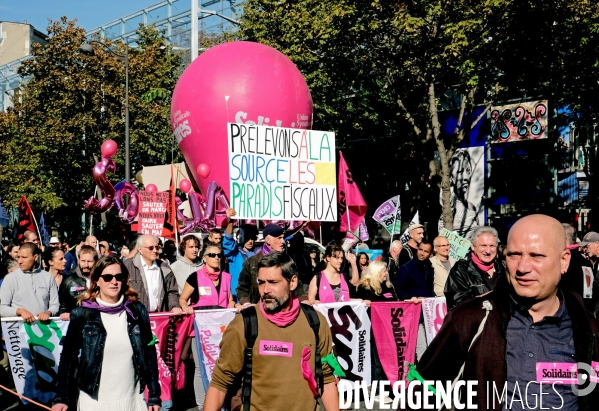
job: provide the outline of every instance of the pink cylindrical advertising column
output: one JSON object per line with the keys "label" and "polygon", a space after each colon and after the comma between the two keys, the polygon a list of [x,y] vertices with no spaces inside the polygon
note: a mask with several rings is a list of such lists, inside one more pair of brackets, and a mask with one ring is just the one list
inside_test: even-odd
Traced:
{"label": "pink cylindrical advertising column", "polygon": [[[230,199],[229,187],[227,122],[310,129],[312,125],[312,100],[307,84],[296,66],[284,55],[271,47],[251,42],[230,42],[213,47],[201,54],[183,73],[175,87],[171,109],[171,121],[174,133],[186,161],[201,189],[205,194],[210,181],[218,182]],[[205,177],[198,175],[198,167],[203,175],[209,174]]]}

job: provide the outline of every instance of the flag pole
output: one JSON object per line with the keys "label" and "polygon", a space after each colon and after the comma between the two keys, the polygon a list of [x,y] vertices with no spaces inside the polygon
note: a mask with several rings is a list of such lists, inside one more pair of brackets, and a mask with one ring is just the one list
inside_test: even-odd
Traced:
{"label": "flag pole", "polygon": [[[175,225],[173,228],[175,233],[175,239],[177,247],[178,249],[179,245],[179,238],[178,234],[179,228],[177,219],[175,195],[170,190],[170,185],[169,187],[169,196],[172,196],[171,202],[172,206],[172,208],[171,212],[174,217]],[[173,178],[173,163],[171,163],[171,182]],[[180,171],[177,166],[177,172],[178,170],[177,176],[177,178]],[[176,178],[175,181],[175,191],[177,186],[176,182]]]}
{"label": "flag pole", "polygon": [[392,245],[393,239],[395,233],[395,229],[397,221],[397,212],[399,205],[400,198],[398,194],[397,199],[397,201],[394,214],[393,226],[391,234],[391,239],[389,248],[389,252],[391,252]]}

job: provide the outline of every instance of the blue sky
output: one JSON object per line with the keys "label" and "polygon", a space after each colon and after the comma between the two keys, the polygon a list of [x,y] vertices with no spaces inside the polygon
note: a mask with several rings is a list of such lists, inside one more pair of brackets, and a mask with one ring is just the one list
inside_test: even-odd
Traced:
{"label": "blue sky", "polygon": [[77,17],[78,25],[86,30],[90,30],[151,5],[156,4],[160,0],[39,0],[0,0],[0,21],[27,22],[42,32],[46,32],[47,18],[57,20],[64,15],[70,20]]}

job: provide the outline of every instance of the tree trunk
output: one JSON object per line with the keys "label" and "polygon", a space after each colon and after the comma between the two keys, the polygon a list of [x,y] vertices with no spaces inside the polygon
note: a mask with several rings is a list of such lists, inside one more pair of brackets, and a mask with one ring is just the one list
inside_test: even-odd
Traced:
{"label": "tree trunk", "polygon": [[439,154],[441,165],[441,181],[442,215],[444,226],[449,230],[453,230],[453,211],[451,205],[450,174],[449,163],[449,154],[445,147],[445,144],[441,135],[441,126],[439,120],[436,100],[435,95],[435,87],[432,81],[429,85],[429,111],[433,135]]}

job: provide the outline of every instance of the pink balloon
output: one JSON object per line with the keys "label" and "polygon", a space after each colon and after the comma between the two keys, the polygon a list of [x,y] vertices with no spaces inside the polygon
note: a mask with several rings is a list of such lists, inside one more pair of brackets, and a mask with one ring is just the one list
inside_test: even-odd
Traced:
{"label": "pink balloon", "polygon": [[201,177],[205,179],[210,175],[210,168],[207,164],[201,163],[197,168],[197,174]]}
{"label": "pink balloon", "polygon": [[103,158],[109,158],[115,155],[118,149],[118,145],[115,141],[110,139],[103,142],[101,146],[101,154]]}
{"label": "pink balloon", "polygon": [[102,213],[107,211],[114,205],[115,188],[105,175],[108,172],[114,173],[116,169],[116,164],[114,160],[103,156],[102,160],[95,165],[92,171],[92,175],[96,184],[103,194],[102,200],[97,200],[94,195],[84,202],[84,208],[89,210],[93,213]]}
{"label": "pink balloon", "polygon": [[191,183],[190,181],[186,179],[182,179],[179,184],[179,188],[185,193],[188,193],[191,189]]}
{"label": "pink balloon", "polygon": [[153,184],[149,184],[145,186],[145,190],[149,192],[157,192],[158,190],[157,186]]}
{"label": "pink balloon", "polygon": [[[207,193],[210,182],[215,181],[230,199],[229,184],[227,122],[311,129],[312,123],[312,99],[307,84],[298,69],[285,55],[268,46],[251,42],[229,42],[211,48],[203,53],[183,72],[176,85],[171,106],[171,121],[175,136],[190,168],[203,193]],[[210,180],[202,179],[198,167],[202,164],[210,164]]]}

